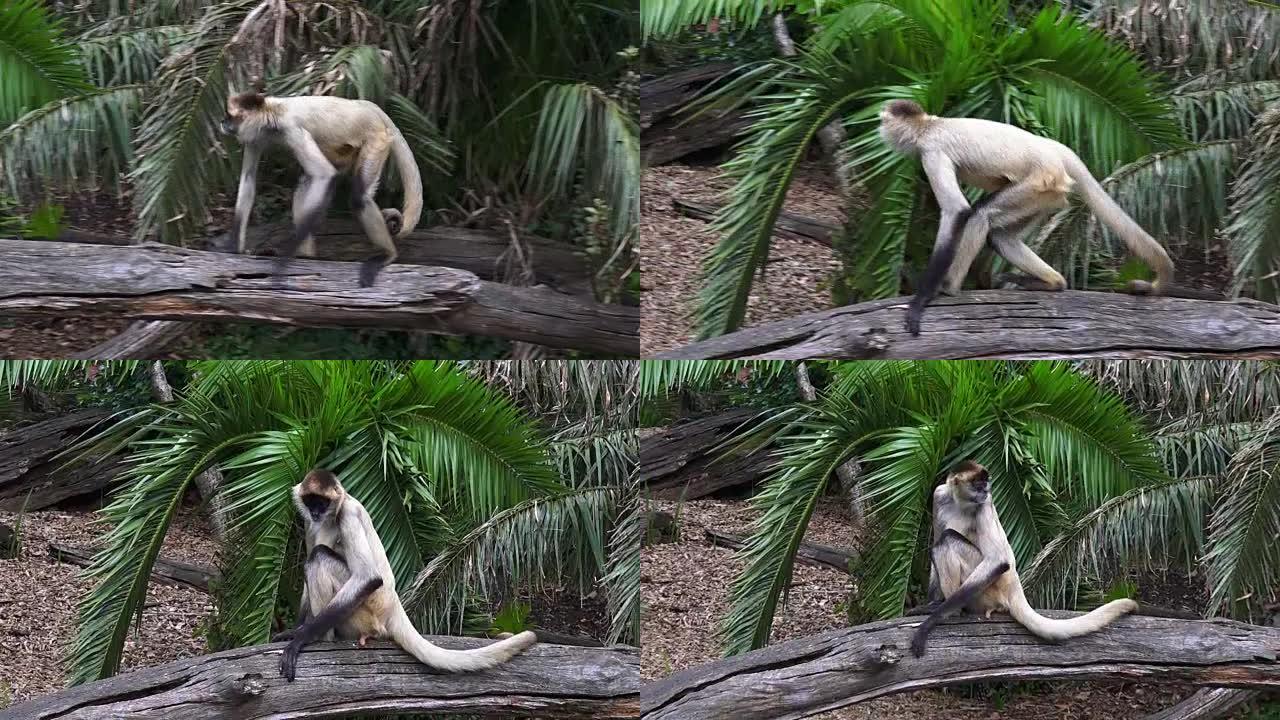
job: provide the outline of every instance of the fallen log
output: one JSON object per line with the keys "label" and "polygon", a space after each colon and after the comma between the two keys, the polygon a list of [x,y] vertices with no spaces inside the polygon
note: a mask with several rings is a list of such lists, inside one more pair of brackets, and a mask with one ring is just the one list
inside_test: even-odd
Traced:
{"label": "fallen log", "polygon": [[157,244],[120,247],[0,239],[0,313],[31,316],[110,315],[149,319],[260,321],[299,326],[366,326],[456,334],[487,335],[546,346],[615,355],[638,356],[639,308],[599,304],[541,288],[521,288],[483,281],[471,272],[449,268],[393,264],[381,272],[375,287],[358,288],[359,264],[297,259],[287,265],[279,277],[274,276],[275,259],[181,249]]}
{"label": "fallen log", "polygon": [[[641,717],[646,720],[732,718],[739,720],[786,720],[804,717],[889,694],[972,682],[1101,679],[1266,690],[1280,690],[1280,629],[1223,620],[1187,621],[1145,617],[1126,617],[1098,633],[1056,645],[1037,639],[1005,614],[989,620],[967,615],[946,621],[933,632],[926,656],[917,659],[909,651],[910,637],[921,618],[902,618],[831,631],[774,645],[755,651],[684,670],[641,687]],[[1079,613],[1044,611],[1047,616],[1070,617]]]}
{"label": "fallen log", "polygon": [[651,497],[659,499],[697,499],[735,486],[754,484],[766,474],[770,462],[764,455],[733,451],[728,452],[720,446],[739,427],[757,415],[758,411],[750,409],[737,409],[678,424],[640,440],[639,478]]}
{"label": "fallen log", "polygon": [[[279,674],[279,662],[284,643],[247,647],[135,670],[107,679],[63,690],[0,711],[0,720],[90,720],[127,717],[133,720],[192,720],[318,718],[421,713],[507,717],[633,719],[638,709],[639,650],[628,647],[591,648],[538,644],[504,665],[476,673],[436,674],[391,643],[376,642],[363,649],[344,642],[309,645],[299,659],[297,680],[288,683]],[[428,637],[431,642],[452,648],[474,648],[488,643],[472,638]]]}
{"label": "fallen log", "polygon": [[[218,569],[192,564],[158,555],[152,565],[150,576],[153,581],[172,586],[184,586],[205,592],[210,592],[210,583],[217,580],[220,576]],[[55,543],[48,543],[49,556],[58,561],[87,568],[100,549],[96,547],[82,548]]]}
{"label": "fallen log", "polygon": [[639,86],[639,99],[642,130],[655,122],[668,118],[694,98],[708,85],[734,70],[738,66],[731,62],[717,62],[701,65],[642,81]]}
{"label": "fallen log", "polygon": [[[840,231],[839,226],[809,217],[782,211],[775,222],[773,232],[776,236],[811,240],[828,247],[833,247],[833,236]],[[672,197],[672,207],[678,213],[690,218],[710,222],[723,205],[716,204],[700,203]]]}
{"label": "fallen log", "polygon": [[193,324],[179,321],[155,320],[135,322],[119,334],[85,351],[72,355],[76,359],[94,359],[103,360],[126,359],[152,359],[172,343],[179,339],[193,328]]}
{"label": "fallen log", "polygon": [[[857,554],[842,549],[809,542],[801,542],[797,548],[796,560],[807,565],[830,568],[847,574],[858,559]],[[740,549],[746,545],[747,537],[743,535],[723,532],[708,528],[704,530],[704,536],[710,544],[731,549]]]}
{"label": "fallen log", "polygon": [[1174,706],[1146,716],[1143,720],[1216,720],[1259,695],[1257,691],[1225,688],[1203,688]]}
{"label": "fallen log", "polygon": [[1162,297],[1140,297],[1117,292],[991,290],[965,292],[955,297],[937,299],[925,312],[921,336],[912,337],[903,326],[908,297],[872,301],[771,322],[657,354],[653,359],[704,359],[754,357],[778,359],[840,358],[855,359],[1064,359],[1203,358],[1266,358],[1280,356],[1280,306],[1249,299],[1230,301],[1204,301]]}
{"label": "fallen log", "polygon": [[112,415],[109,411],[98,409],[85,409],[0,433],[0,509],[13,511],[42,509],[72,498],[105,492],[124,468],[123,461],[117,456],[102,458],[87,458],[83,461],[69,463],[69,459],[56,456],[95,425]]}
{"label": "fallen log", "polygon": [[[491,231],[445,226],[418,228],[396,242],[398,251],[397,263],[447,267],[469,271],[484,281],[503,282],[522,271],[512,251],[512,238]],[[572,246],[539,237],[523,238],[529,274],[521,285],[545,285],[565,294],[592,297],[591,272],[583,257]],[[373,253],[367,239],[357,221],[333,219],[326,222],[316,234],[317,259],[361,262]],[[292,223],[280,222],[252,227],[245,238],[248,250],[255,253],[276,253],[293,232]],[[210,240],[208,249],[231,253],[229,234],[225,233]]]}
{"label": "fallen log", "polygon": [[753,123],[742,111],[708,111],[695,117],[676,117],[656,124],[641,134],[642,161],[645,166],[651,167],[669,163],[694,153],[727,145],[743,134]]}

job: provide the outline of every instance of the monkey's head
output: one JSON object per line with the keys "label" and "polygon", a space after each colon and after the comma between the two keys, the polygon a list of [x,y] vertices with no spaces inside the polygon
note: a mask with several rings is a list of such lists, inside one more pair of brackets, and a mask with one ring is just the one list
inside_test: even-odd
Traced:
{"label": "monkey's head", "polygon": [[336,514],[341,506],[346,494],[339,481],[337,475],[330,471],[316,468],[310,471],[299,484],[293,487],[293,498],[299,513],[313,523],[320,522]]}
{"label": "monkey's head", "polygon": [[921,118],[926,115],[923,107],[913,100],[900,99],[888,102],[883,108],[881,112],[881,118],[912,119]]}
{"label": "monkey's head", "polygon": [[986,468],[977,463],[970,460],[966,460],[953,467],[948,475],[947,482],[951,490],[952,495],[957,502],[979,505],[988,501],[990,494],[990,485],[989,474]]}
{"label": "monkey's head", "polygon": [[259,78],[254,78],[251,82],[252,90],[228,96],[226,115],[221,124],[222,131],[229,135],[234,135],[241,139],[240,132],[248,120],[261,116],[266,107],[267,98],[265,94],[265,83]]}
{"label": "monkey's head", "polygon": [[929,116],[920,104],[912,100],[900,99],[885,103],[880,113],[880,133],[883,140],[897,151],[912,156],[918,150],[919,134],[928,124]]}

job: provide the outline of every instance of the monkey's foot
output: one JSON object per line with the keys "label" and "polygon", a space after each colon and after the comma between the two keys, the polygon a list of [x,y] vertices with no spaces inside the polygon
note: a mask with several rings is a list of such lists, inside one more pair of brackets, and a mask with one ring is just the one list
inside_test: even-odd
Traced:
{"label": "monkey's foot", "polygon": [[370,636],[361,635],[358,640],[358,647],[366,647],[367,642]]}
{"label": "monkey's foot", "polygon": [[1064,289],[1056,284],[1049,283],[1035,277],[1013,273],[1006,273],[998,276],[996,285],[1001,286],[1007,283],[1013,284],[1024,290],[1053,291],[1058,291]]}
{"label": "monkey's foot", "polygon": [[370,258],[362,263],[360,270],[359,283],[361,287],[371,287],[374,283],[379,272],[393,260],[383,255],[379,255]]}

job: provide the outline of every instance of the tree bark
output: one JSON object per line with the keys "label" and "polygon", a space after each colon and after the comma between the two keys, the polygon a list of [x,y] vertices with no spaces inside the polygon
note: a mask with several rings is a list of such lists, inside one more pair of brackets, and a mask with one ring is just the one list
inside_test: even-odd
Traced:
{"label": "tree bark", "polygon": [[1112,359],[1157,358],[1264,358],[1280,356],[1280,306],[1249,299],[1217,302],[1161,297],[1141,297],[1115,292],[1066,291],[1057,293],[1014,290],[971,291],[935,301],[925,313],[922,334],[914,338],[903,329],[907,297],[885,299],[791,317],[657,354],[653,359],[707,359],[753,357],[794,360],[824,358],[871,359],[960,359],[1099,358]]}
{"label": "tree bark", "polygon": [[99,409],[86,409],[0,433],[0,509],[14,511],[43,509],[65,500],[85,495],[104,493],[124,468],[123,460],[115,456],[100,458],[91,457],[68,465],[69,459],[56,456],[95,425],[109,417],[112,413]]}
{"label": "tree bark", "polygon": [[[168,585],[189,587],[208,593],[212,582],[221,577],[217,569],[158,556],[152,566],[150,576],[153,581]],[[49,556],[62,562],[82,567],[90,567],[93,558],[101,548],[97,547],[82,548],[54,543],[48,543]]]}
{"label": "tree bark", "polygon": [[[838,226],[819,220],[796,214],[781,211],[773,229],[773,234],[783,237],[811,240],[827,247],[833,247],[833,237],[839,230]],[[709,222],[723,206],[719,204],[699,203],[678,198],[672,198],[672,206],[675,211],[684,216]]]}
{"label": "tree bark", "polygon": [[[850,539],[856,544],[860,544],[865,522],[865,518],[860,483],[861,469],[860,458],[850,458],[836,468],[835,472],[850,515]],[[795,365],[795,374],[801,395],[806,402],[813,403],[817,400],[816,391],[809,378],[805,364],[801,362]]]}
{"label": "tree bark", "polygon": [[734,70],[735,65],[731,63],[710,63],[667,75],[642,83],[640,87],[640,113],[642,160],[646,166],[656,166],[672,162],[692,153],[727,145],[751,125],[740,111],[708,112],[696,118],[681,113],[685,106],[713,83]]}
{"label": "tree bark", "polygon": [[[859,560],[856,552],[809,542],[801,542],[797,549],[796,560],[812,566],[833,569],[848,574],[852,564]],[[704,529],[704,536],[712,545],[734,549],[740,549],[746,546],[747,537],[743,535],[723,532],[712,529]]]}
{"label": "tree bark", "polygon": [[192,324],[179,321],[156,320],[135,322],[118,335],[73,356],[76,359],[94,359],[103,360],[126,359],[150,359],[161,352],[192,329]]}
{"label": "tree bark", "polygon": [[762,453],[727,453],[719,446],[739,428],[759,412],[751,409],[739,409],[681,423],[640,440],[639,478],[651,497],[662,499],[697,499],[734,486],[755,483],[767,473],[769,461]]}
{"label": "tree bark", "polygon": [[[437,674],[389,642],[376,642],[363,649],[348,643],[320,643],[308,646],[300,657],[297,680],[287,683],[278,672],[283,643],[241,648],[129,672],[112,678],[70,688],[0,711],[0,720],[92,720],[127,717],[131,720],[275,720],[283,718],[318,718],[417,713],[502,717],[632,719],[638,713],[639,651],[630,647],[588,648],[538,644],[506,664],[479,673]],[[429,637],[429,641],[451,648],[474,648],[488,643],[471,638]]]}
{"label": "tree bark", "polygon": [[[916,659],[909,651],[910,638],[921,618],[902,618],[838,630],[773,645],[753,652],[690,668],[644,686],[641,692],[641,717],[646,720],[732,718],[736,720],[790,720],[899,692],[981,681],[1103,679],[1280,690],[1280,630],[1225,620],[1187,621],[1145,617],[1126,617],[1098,633],[1056,644],[1037,639],[1008,617],[1001,614],[990,620],[970,615],[946,621],[933,632],[926,656]],[[1078,613],[1046,611],[1049,616],[1068,617]]]}
{"label": "tree bark", "polygon": [[[216,539],[224,548],[227,539],[225,510],[225,503],[220,491],[222,484],[222,475],[216,466],[205,470],[195,477],[194,481],[201,496],[209,509],[211,526]],[[174,401],[174,395],[161,362],[156,359],[149,367],[153,399],[160,403],[170,403]]]}
{"label": "tree bark", "polygon": [[126,248],[0,239],[0,313],[31,316],[108,315],[154,319],[263,321],[298,326],[365,326],[489,336],[610,355],[638,356],[639,308],[598,304],[545,289],[519,288],[483,281],[470,272],[449,268],[394,264],[382,271],[374,288],[357,287],[358,264],[296,259],[275,278],[274,259],[188,250],[153,244]]}
{"label": "tree bark", "polygon": [[1162,711],[1148,715],[1142,720],[1215,720],[1259,695],[1256,691],[1226,688],[1203,688],[1179,703]]}

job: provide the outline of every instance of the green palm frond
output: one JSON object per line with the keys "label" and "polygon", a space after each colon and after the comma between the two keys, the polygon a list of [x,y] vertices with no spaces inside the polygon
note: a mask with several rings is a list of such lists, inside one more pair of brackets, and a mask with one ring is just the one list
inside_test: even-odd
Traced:
{"label": "green palm frond", "polygon": [[89,88],[74,45],[65,41],[61,36],[62,22],[52,16],[52,11],[39,0],[9,0],[0,9],[0,88],[0,128],[6,127],[26,111],[43,105],[57,98],[86,92]]}
{"label": "green palm frond", "polygon": [[1075,607],[1081,589],[1108,575],[1117,564],[1157,571],[1165,569],[1170,561],[1181,561],[1189,569],[1204,544],[1202,519],[1210,507],[1213,495],[1212,478],[1193,476],[1135,488],[1101,504],[1048,543],[1023,574],[1024,585],[1036,600],[1054,607]]}
{"label": "green palm frond", "polygon": [[775,377],[792,371],[792,363],[783,361],[735,360],[707,360],[703,361],[650,361],[641,364],[639,379],[639,395],[645,399],[652,399],[682,390],[695,390],[705,388],[720,382],[737,373],[746,372],[764,377]]}
{"label": "green palm frond", "polygon": [[[16,195],[34,179],[62,184],[99,178],[111,185],[116,185],[120,177],[129,167],[134,157],[131,134],[147,91],[145,84],[113,86],[55,100],[26,114],[0,132],[0,163],[3,167],[9,193]],[[69,133],[68,120],[74,123]]]}
{"label": "green palm frond", "polygon": [[1261,80],[1209,86],[1205,88],[1183,86],[1173,96],[1183,127],[1188,137],[1195,142],[1246,138],[1259,113],[1270,103],[1280,100],[1280,80]]}
{"label": "green palm frond", "polygon": [[[449,141],[423,111],[403,95],[391,94],[385,110],[399,129],[411,148],[419,165],[440,176],[447,176],[453,171],[455,154]],[[431,183],[424,181],[424,195]]]}
{"label": "green palm frond", "polygon": [[1256,431],[1234,456],[1216,503],[1209,524],[1209,535],[1203,562],[1210,595],[1208,613],[1254,607],[1248,599],[1274,591],[1280,578],[1280,545],[1275,541],[1280,535],[1280,418],[1274,415]]}
{"label": "green palm frond", "polygon": [[1241,170],[1234,183],[1230,199],[1230,212],[1225,231],[1228,241],[1228,251],[1235,271],[1231,287],[1236,293],[1247,287],[1255,298],[1270,302],[1280,301],[1280,244],[1275,241],[1280,235],[1280,104],[1275,104],[1259,117],[1250,138],[1250,148]]}
{"label": "green palm frond", "polygon": [[640,13],[642,32],[645,38],[669,36],[677,34],[689,26],[706,22],[713,18],[735,21],[744,25],[755,25],[765,14],[774,12],[788,4],[788,0],[644,0],[640,4]]}
{"label": "green palm frond", "polygon": [[1184,420],[1192,423],[1187,429],[1196,429],[1195,419],[1201,417],[1219,423],[1253,421],[1269,417],[1275,407],[1280,406],[1280,365],[1274,362],[1251,361],[1187,362],[1172,363],[1156,360],[1125,360],[1121,361],[1088,361],[1075,364],[1078,369],[1119,393],[1133,406],[1163,422]]}
{"label": "green palm frond", "polygon": [[1113,168],[1151,152],[1172,149],[1184,143],[1171,100],[1165,96],[1159,75],[1145,69],[1134,53],[1108,40],[1104,35],[1078,21],[1074,16],[1051,4],[1028,23],[1024,32],[1011,41],[1004,61],[1025,65],[1021,79],[1034,93],[1039,119],[1051,136],[1073,148],[1096,174],[1105,174]]}
{"label": "green palm frond", "polygon": [[620,489],[594,487],[526,500],[493,515],[436,557],[418,575],[406,595],[406,604],[422,618],[424,632],[444,632],[456,621],[472,590],[482,596],[509,596],[520,586],[539,588],[549,580],[569,578],[584,590],[605,571],[609,533],[621,499]]}
{"label": "green palm frond", "polygon": [[303,63],[295,72],[273,80],[270,90],[273,94],[286,95],[307,95],[314,94],[363,99],[382,104],[388,96],[390,78],[387,65],[379,48],[368,45],[352,45],[338,48],[313,62]]}
{"label": "green palm frond", "polygon": [[642,601],[641,590],[641,566],[640,547],[645,525],[638,488],[638,475],[633,471],[630,483],[622,486],[630,488],[609,540],[608,568],[602,581],[606,587],[609,616],[609,642],[639,644]]}
{"label": "green palm frond", "polygon": [[731,608],[720,626],[720,638],[726,655],[740,654],[767,644],[778,601],[791,578],[796,550],[803,537],[814,508],[835,468],[845,461],[851,449],[829,413],[795,425],[792,432],[778,440],[780,463],[770,474],[752,503],[757,512],[752,532],[745,545],[736,555],[746,566],[730,587]]}
{"label": "green palm frond", "polygon": [[69,383],[82,379],[92,370],[113,378],[124,378],[133,374],[143,361],[64,360],[0,360],[0,387],[11,391],[16,388],[31,385],[46,390],[52,390],[64,387]]}
{"label": "green palm frond", "polygon": [[144,83],[150,81],[164,58],[174,46],[187,39],[194,28],[189,25],[167,25],[154,27],[135,28],[100,34],[90,32],[83,35],[78,40],[81,56],[80,61],[94,84],[100,87],[128,84]]}
{"label": "green palm frond", "polygon": [[629,234],[638,223],[640,163],[638,122],[625,107],[598,88],[586,83],[550,85],[544,94],[534,143],[530,155],[528,172],[530,185],[544,198],[570,196],[571,185],[578,183],[586,196],[603,198],[611,212],[611,236],[617,241]]}
{"label": "green palm frond", "polygon": [[771,88],[747,114],[754,122],[733,158],[723,166],[724,175],[735,184],[727,204],[718,211],[711,227],[720,235],[720,241],[703,262],[695,326],[700,339],[717,336],[738,328],[744,320],[753,276],[765,264],[774,223],[780,212],[794,173],[816,133],[851,104],[863,99],[869,93],[862,85],[865,75],[830,53],[813,51],[797,63],[778,61],[761,85]]}
{"label": "green palm frond", "polygon": [[135,237],[180,242],[198,233],[209,214],[211,188],[231,182],[231,165],[209,149],[221,147],[218,128],[225,111],[230,57],[228,44],[233,29],[256,0],[233,0],[213,7],[202,17],[188,41],[167,57],[154,81],[155,96],[147,106],[135,139],[138,160],[130,175],[134,183]]}
{"label": "green palm frond", "polygon": [[1090,509],[1137,486],[1164,479],[1164,471],[1156,460],[1154,445],[1118,396],[1099,387],[1090,380],[1073,373],[1066,364],[1038,362],[1032,364],[1026,376],[1026,394],[1020,399],[1026,403],[1019,414],[1027,446],[1043,466],[1056,487],[1068,489],[1074,500]]}

